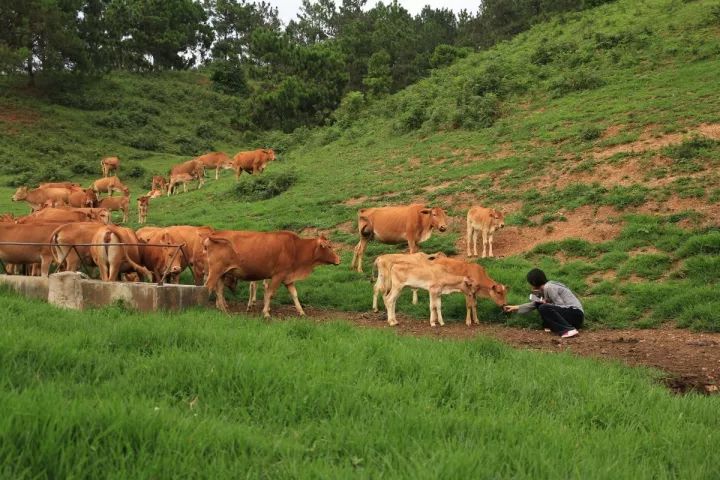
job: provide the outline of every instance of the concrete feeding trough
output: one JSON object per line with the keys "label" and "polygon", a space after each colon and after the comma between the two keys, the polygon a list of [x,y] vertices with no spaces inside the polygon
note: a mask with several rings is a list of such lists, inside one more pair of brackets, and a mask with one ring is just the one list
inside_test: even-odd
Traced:
{"label": "concrete feeding trough", "polygon": [[88,279],[86,275],[78,272],[61,272],[45,277],[35,277],[8,275],[0,275],[0,284],[5,285],[28,297],[46,300],[50,303],[65,308],[80,309],[106,306],[121,301],[128,307],[143,312],[148,312],[162,310],[177,311],[196,306],[207,306],[210,294],[206,288],[188,285],[162,284],[131,282],[106,282]]}

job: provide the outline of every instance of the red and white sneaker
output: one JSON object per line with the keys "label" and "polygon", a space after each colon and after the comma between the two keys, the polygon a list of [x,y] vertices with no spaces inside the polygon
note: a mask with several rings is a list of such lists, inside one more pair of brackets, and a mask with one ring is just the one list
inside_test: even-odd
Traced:
{"label": "red and white sneaker", "polygon": [[563,333],[561,336],[561,338],[570,338],[575,336],[579,334],[578,330],[577,329],[573,329]]}
{"label": "red and white sneaker", "polygon": [[547,328],[544,328],[544,332],[549,333],[551,332],[551,329]]}

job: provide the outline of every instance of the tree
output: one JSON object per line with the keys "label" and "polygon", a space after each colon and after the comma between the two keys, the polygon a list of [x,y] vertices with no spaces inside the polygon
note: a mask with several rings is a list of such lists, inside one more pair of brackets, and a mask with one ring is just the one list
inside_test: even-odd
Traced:
{"label": "tree", "polygon": [[376,96],[389,93],[393,82],[390,65],[391,59],[390,54],[385,50],[379,50],[372,55],[368,63],[368,72],[363,81],[364,84],[372,94]]}
{"label": "tree", "polygon": [[337,32],[338,12],[335,4],[333,0],[319,0],[312,4],[310,0],[303,0],[302,6],[297,16],[298,20],[291,20],[286,30],[288,34],[298,42],[307,45],[312,45],[329,39],[335,37]]}

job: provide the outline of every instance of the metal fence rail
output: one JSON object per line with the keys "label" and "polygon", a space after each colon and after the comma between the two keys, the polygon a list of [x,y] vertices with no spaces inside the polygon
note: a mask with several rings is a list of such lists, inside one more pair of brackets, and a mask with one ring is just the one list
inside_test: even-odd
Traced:
{"label": "metal fence rail", "polygon": [[[55,273],[60,268],[72,251],[74,251],[80,261],[82,268],[87,275],[91,275],[83,258],[77,248],[81,247],[106,246],[104,247],[119,246],[154,247],[175,248],[172,256],[161,277],[157,283],[160,286],[164,284],[169,271],[170,265],[174,262],[177,257],[178,253],[182,254],[191,272],[194,277],[194,267],[189,258],[186,251],[186,243],[178,244],[160,244],[138,243],[60,243],[20,242],[8,242],[0,241],[0,246],[24,246],[47,247],[70,247],[59,262],[55,262],[56,264]],[[1,257],[0,259],[0,266],[5,274],[7,274],[7,270]]]}

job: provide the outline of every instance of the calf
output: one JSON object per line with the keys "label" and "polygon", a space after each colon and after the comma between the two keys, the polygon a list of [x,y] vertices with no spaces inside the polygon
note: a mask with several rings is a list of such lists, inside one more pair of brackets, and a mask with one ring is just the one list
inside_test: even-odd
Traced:
{"label": "calf", "polygon": [[[178,179],[198,179],[198,189],[201,188],[204,183],[204,174],[205,172],[203,162],[194,159],[189,161],[176,165],[171,168],[170,175],[169,190],[173,188],[174,184],[182,182]],[[173,182],[173,178],[175,178],[176,182]],[[186,182],[187,180],[182,180]]]}
{"label": "calf", "polygon": [[270,279],[264,294],[264,302],[263,313],[265,317],[270,317],[270,300],[281,283],[287,287],[299,315],[305,315],[298,298],[295,282],[309,276],[315,266],[325,264],[339,265],[340,259],[333,250],[329,241],[323,237],[308,239],[302,239],[293,232],[264,232],[228,231],[214,233],[206,238],[203,243],[207,255],[208,267],[208,277],[205,286],[216,294],[216,306],[223,311],[227,311],[227,305],[224,298],[224,276],[229,275],[247,281]]}
{"label": "calf", "polygon": [[153,176],[152,179],[151,191],[159,191],[161,195],[164,192],[168,185],[168,182],[165,177],[161,176]]}
{"label": "calf", "polygon": [[0,243],[15,243],[48,244],[46,245],[0,245],[0,259],[3,263],[14,265],[13,270],[17,273],[19,265],[27,265],[40,264],[40,274],[48,277],[53,258],[51,249],[49,244],[53,230],[57,228],[57,224],[48,224],[44,223],[17,225],[18,224],[0,223]]}
{"label": "calf", "polygon": [[149,201],[151,197],[146,195],[147,196],[142,196],[137,199],[138,217],[138,224],[145,224],[147,220],[147,216],[149,204]]}
{"label": "calf", "polygon": [[470,326],[472,322],[479,325],[479,320],[477,314],[477,296],[489,298],[495,302],[497,306],[504,307],[507,303],[507,287],[494,281],[488,276],[483,267],[475,263],[469,263],[459,259],[438,256],[431,259],[432,263],[443,267],[448,272],[454,275],[461,276],[465,276],[471,278],[477,286],[476,292],[472,295],[466,294],[466,325]]}
{"label": "calf", "polygon": [[155,282],[159,282],[164,279],[166,275],[170,277],[170,282],[175,284],[179,283],[179,277],[181,272],[187,267],[187,263],[178,248],[172,245],[178,245],[182,243],[179,239],[173,237],[169,232],[160,229],[145,236],[138,235],[138,239],[145,245],[140,246],[141,252],[141,263],[151,271]]}
{"label": "calf", "polygon": [[418,244],[430,238],[433,229],[437,229],[441,232],[447,231],[448,217],[442,208],[430,208],[420,204],[411,204],[413,205],[362,209],[358,212],[358,228],[360,235],[360,240],[355,248],[351,265],[351,269],[356,268],[358,272],[362,272],[362,258],[368,242],[373,239],[386,244],[408,243],[410,253],[415,253],[419,250]]}
{"label": "calf", "polygon": [[436,327],[436,318],[440,326],[444,325],[441,308],[441,294],[461,292],[467,295],[475,295],[479,286],[469,277],[456,275],[448,272],[440,265],[421,263],[396,262],[390,269],[390,288],[385,292],[384,301],[387,311],[389,325],[394,326],[398,324],[396,317],[396,303],[402,289],[407,286],[428,290],[430,297],[430,327]]}
{"label": "calf", "polygon": [[[467,248],[467,257],[478,256],[477,248],[478,232],[481,232],[483,245],[482,254],[482,258],[486,258],[486,248],[489,247],[489,257],[493,257],[493,234],[495,230],[504,227],[504,214],[498,210],[477,206],[470,208],[467,214],[467,234],[466,238]],[[471,245],[473,252],[471,254]]]}
{"label": "calf", "polygon": [[101,208],[107,209],[109,212],[118,211],[122,212],[122,223],[126,223],[128,221],[129,205],[129,195],[124,195],[120,197],[108,197],[102,198],[97,205]]}
{"label": "calf", "polygon": [[[426,263],[432,258],[439,256],[445,256],[445,254],[440,252],[431,255],[420,252],[412,254],[387,254],[378,256],[373,263],[373,271],[378,273],[373,290],[373,311],[378,313],[378,299],[379,295],[384,293],[389,287],[389,275],[390,269],[394,263],[401,262],[409,262]],[[418,304],[417,289],[412,290],[413,295],[412,304]]]}
{"label": "calf", "polygon": [[198,177],[193,174],[187,173],[177,173],[175,174],[171,174],[170,179],[167,195],[169,196],[175,192],[175,187],[179,184],[183,184],[183,192],[186,193],[187,191],[187,183],[188,183],[194,180],[198,180],[198,190],[204,182],[203,177]]}
{"label": "calf", "polygon": [[98,200],[97,196],[95,192],[91,187],[87,189],[76,189],[71,192],[68,197],[68,205],[72,207],[80,208],[87,207],[91,208],[96,206]]}

